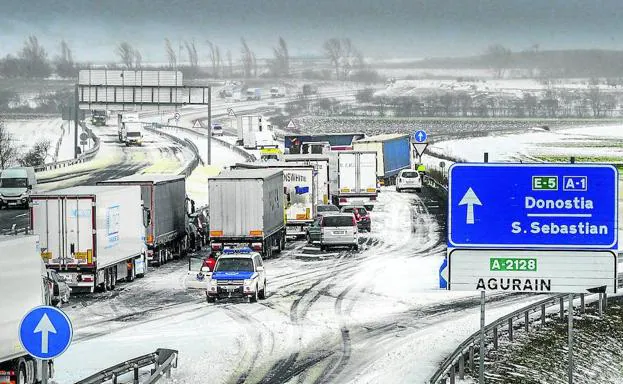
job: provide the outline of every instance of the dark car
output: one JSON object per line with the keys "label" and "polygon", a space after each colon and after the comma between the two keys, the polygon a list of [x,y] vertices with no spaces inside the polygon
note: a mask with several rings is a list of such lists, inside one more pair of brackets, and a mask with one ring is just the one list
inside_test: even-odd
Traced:
{"label": "dark car", "polygon": [[357,226],[359,230],[366,230],[367,232],[371,232],[371,219],[368,210],[363,206],[344,206],[341,208],[341,212],[354,214],[355,218],[357,222]]}

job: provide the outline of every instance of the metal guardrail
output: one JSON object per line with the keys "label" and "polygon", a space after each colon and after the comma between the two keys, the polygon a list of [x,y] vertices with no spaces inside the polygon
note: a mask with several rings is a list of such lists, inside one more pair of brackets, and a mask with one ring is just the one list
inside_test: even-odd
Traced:
{"label": "metal guardrail", "polygon": [[139,384],[139,370],[146,367],[155,366],[151,371],[150,376],[140,384],[150,384],[158,382],[164,376],[171,378],[171,368],[177,368],[178,357],[179,353],[177,350],[165,349],[158,349],[153,353],[148,354],[131,359],[108,368],[75,383],[76,384],[98,384],[105,383],[112,380],[112,384],[117,384],[118,378],[129,373],[133,373],[133,384]]}
{"label": "metal guardrail", "polygon": [[179,174],[184,174],[187,178],[193,172],[200,162],[203,163],[199,155],[198,148],[191,141],[187,140],[180,139],[180,138],[165,132],[161,131],[157,129],[145,126],[146,130],[159,135],[167,137],[168,139],[177,143],[191,150],[193,154],[193,158],[191,161]]}
{"label": "metal guardrail", "polygon": [[[239,147],[224,140],[218,138],[212,135],[212,140],[213,140],[244,157],[248,161],[255,161],[256,157],[252,154]],[[166,125],[156,124],[156,126],[161,127],[167,127],[179,129],[195,135],[200,135],[207,136],[207,133],[195,130],[191,128],[184,127],[171,125]]]}
{"label": "metal guardrail", "polygon": [[[94,134],[92,130],[88,128],[84,122],[80,122],[80,127],[81,125],[83,131],[85,131],[94,142],[94,146],[90,149],[81,154],[78,158],[55,162],[35,167],[35,172],[40,172],[49,170],[54,169],[62,168],[73,165],[89,161],[95,157],[98,152],[100,148],[100,139]],[[40,181],[45,183],[45,180]]]}
{"label": "metal guardrail", "polygon": [[[521,324],[526,332],[529,332],[531,316],[535,313],[539,315],[533,320],[540,321],[543,326],[547,317],[546,313],[549,308],[559,306],[559,315],[561,319],[564,318],[565,309],[564,302],[569,294],[557,294],[515,311],[499,318],[493,322],[485,326],[485,335],[492,335],[493,349],[497,349],[500,335],[499,329],[506,327],[509,340],[513,342],[513,333],[518,324]],[[466,365],[469,367],[471,372],[475,372],[474,362],[477,355],[478,357],[478,348],[476,348],[480,341],[480,330],[479,330],[466,339],[448,356],[443,360],[440,366],[427,382],[431,384],[445,384],[448,380],[453,384],[457,373],[460,379],[464,378]],[[579,297],[581,301],[581,312],[584,313],[585,309],[585,294],[574,294],[574,299]],[[567,309],[572,306],[567,305]],[[517,323],[513,322],[518,319]]]}

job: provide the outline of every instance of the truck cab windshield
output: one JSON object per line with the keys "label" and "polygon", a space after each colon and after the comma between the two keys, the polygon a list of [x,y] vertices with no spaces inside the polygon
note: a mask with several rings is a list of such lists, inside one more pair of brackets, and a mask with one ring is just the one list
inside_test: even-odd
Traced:
{"label": "truck cab windshield", "polygon": [[246,271],[250,272],[254,270],[252,260],[247,258],[227,258],[225,259],[220,259],[215,267],[215,271],[228,271],[237,272]]}
{"label": "truck cab windshield", "polygon": [[0,187],[5,188],[26,188],[28,184],[27,179],[25,178],[1,178],[0,181]]}

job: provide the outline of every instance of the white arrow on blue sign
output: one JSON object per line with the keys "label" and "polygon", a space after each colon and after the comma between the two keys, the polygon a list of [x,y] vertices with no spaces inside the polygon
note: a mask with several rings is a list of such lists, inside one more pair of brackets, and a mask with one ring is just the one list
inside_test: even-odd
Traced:
{"label": "white arrow on blue sign", "polygon": [[70,345],[73,335],[72,325],[66,314],[61,310],[54,307],[46,306],[41,306],[33,309],[22,319],[19,330],[20,341],[24,349],[31,355],[36,358],[44,360],[52,359],[62,354]]}
{"label": "white arrow on blue sign", "polygon": [[448,246],[459,248],[494,248],[498,249],[519,248],[564,249],[616,249],[618,240],[618,172],[614,166],[595,164],[507,164],[481,163],[477,164],[455,163],[449,168],[448,227]]}
{"label": "white arrow on blue sign", "polygon": [[422,143],[426,142],[427,138],[427,133],[423,130],[417,130],[413,135],[414,141],[418,143]]}

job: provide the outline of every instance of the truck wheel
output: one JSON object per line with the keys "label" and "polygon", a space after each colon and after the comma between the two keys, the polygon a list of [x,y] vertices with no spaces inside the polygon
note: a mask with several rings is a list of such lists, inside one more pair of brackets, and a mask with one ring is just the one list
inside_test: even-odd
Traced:
{"label": "truck wheel", "polygon": [[17,377],[17,384],[28,384],[26,380],[27,376],[26,373],[26,369],[24,365],[25,364],[20,364],[19,369],[19,371]]}
{"label": "truck wheel", "polygon": [[263,287],[263,288],[259,293],[258,295],[259,299],[263,300],[266,299],[266,282],[265,280]]}
{"label": "truck wheel", "polygon": [[111,269],[111,280],[110,289],[113,290],[115,289],[118,276],[117,268],[116,266]]}
{"label": "truck wheel", "polygon": [[110,272],[108,268],[104,270],[104,291],[109,291],[110,289]]}

